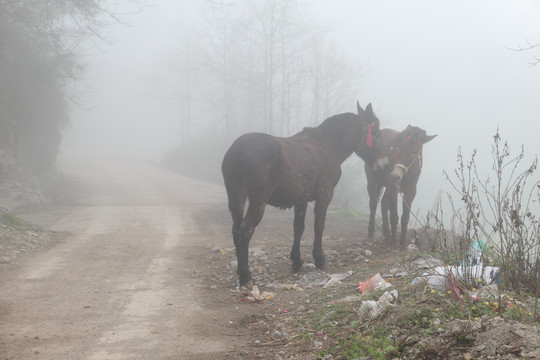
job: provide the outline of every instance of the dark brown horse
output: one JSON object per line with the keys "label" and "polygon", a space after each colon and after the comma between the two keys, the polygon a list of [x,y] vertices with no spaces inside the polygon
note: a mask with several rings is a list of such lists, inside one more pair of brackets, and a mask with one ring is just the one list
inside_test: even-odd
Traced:
{"label": "dark brown horse", "polygon": [[[322,238],[327,208],[333,196],[333,191],[341,176],[340,164],[354,152],[368,162],[372,163],[381,146],[379,122],[369,103],[365,111],[357,104],[358,114],[344,113],[328,118],[316,128],[308,128],[288,138],[276,137],[261,133],[250,133],[240,136],[231,146],[224,156],[222,170],[233,222],[232,233],[237,255],[239,281],[241,285],[246,285],[251,279],[248,262],[248,249],[250,240],[256,227],[262,219],[267,204],[283,209],[294,207],[294,243],[290,255],[293,271],[297,272],[303,264],[300,254],[300,241],[304,230],[305,216],[308,202],[315,201],[315,233],[313,251],[316,266],[321,269],[325,263],[322,247]],[[250,201],[246,213],[246,200]]]}
{"label": "dark brown horse", "polygon": [[[403,193],[401,224],[401,230],[399,246],[402,251],[407,247],[406,235],[412,203],[417,193],[417,184],[421,171],[423,159],[423,145],[438,135],[428,136],[424,130],[409,125],[404,131],[400,132],[390,129],[381,129],[382,145],[382,150],[374,164],[365,163],[365,170],[369,197],[370,215],[368,230],[368,237],[372,238],[375,227],[375,218],[376,210],[382,188],[386,187],[381,203],[383,236],[394,248],[398,248],[397,235],[397,225],[399,217],[397,208],[398,194]],[[390,212],[391,233],[389,228],[388,212]]]}

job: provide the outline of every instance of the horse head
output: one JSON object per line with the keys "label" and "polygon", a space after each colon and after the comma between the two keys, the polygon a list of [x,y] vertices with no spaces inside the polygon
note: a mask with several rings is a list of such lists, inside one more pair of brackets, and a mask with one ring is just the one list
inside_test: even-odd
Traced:
{"label": "horse head", "polygon": [[373,110],[370,102],[364,111],[357,100],[357,107],[358,115],[363,123],[364,125],[360,139],[359,148],[354,152],[368,163],[374,163],[377,157],[382,148],[382,140],[380,128],[380,122]]}
{"label": "horse head", "polygon": [[390,174],[389,179],[395,186],[399,186],[403,178],[408,172],[410,168],[414,168],[421,169],[423,158],[422,153],[424,144],[436,137],[438,135],[427,135],[425,130],[409,125],[398,137],[398,141],[397,145],[392,147],[394,163],[394,167]]}

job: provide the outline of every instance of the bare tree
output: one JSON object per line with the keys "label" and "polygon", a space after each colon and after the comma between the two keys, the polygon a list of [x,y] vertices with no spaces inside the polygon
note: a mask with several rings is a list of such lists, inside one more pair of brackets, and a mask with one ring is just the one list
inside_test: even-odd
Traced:
{"label": "bare tree", "polygon": [[[513,51],[521,52],[524,51],[529,51],[534,49],[538,47],[540,47],[540,43],[531,43],[528,39],[527,41],[527,45],[522,47],[521,45],[516,48],[507,48]],[[528,63],[532,66],[538,65],[536,64],[540,63],[540,59],[537,55],[533,55],[533,60]]]}
{"label": "bare tree", "polygon": [[[0,178],[13,177],[19,182],[23,173],[27,177],[39,176],[54,170],[54,164],[61,138],[61,130],[68,122],[68,105],[70,101],[78,104],[76,84],[80,82],[85,69],[84,54],[81,44],[90,39],[105,39],[100,31],[110,23],[119,21],[120,4],[126,3],[119,0],[112,1],[98,0],[81,1],[77,0],[46,0],[26,1],[0,0],[0,110],[0,152],[4,160],[0,160]],[[7,169],[5,164],[17,164]]]}

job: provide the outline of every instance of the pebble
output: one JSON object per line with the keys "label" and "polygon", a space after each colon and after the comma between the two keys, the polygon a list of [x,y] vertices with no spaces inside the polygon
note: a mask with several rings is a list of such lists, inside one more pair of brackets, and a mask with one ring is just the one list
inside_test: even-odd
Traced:
{"label": "pebble", "polygon": [[493,340],[488,340],[485,345],[485,348],[482,352],[483,355],[488,356],[493,356],[496,354],[497,350],[497,343]]}
{"label": "pebble", "polygon": [[44,231],[37,229],[30,230],[26,229],[22,229],[12,225],[0,224],[0,243],[2,244],[0,247],[0,264],[13,264],[17,258],[23,255],[29,254],[35,250],[43,248],[49,245],[53,239],[50,232]]}

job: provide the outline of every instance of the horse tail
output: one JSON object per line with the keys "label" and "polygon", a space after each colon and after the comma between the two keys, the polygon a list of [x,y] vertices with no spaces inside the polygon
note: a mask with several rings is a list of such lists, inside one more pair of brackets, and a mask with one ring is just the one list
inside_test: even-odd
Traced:
{"label": "horse tail", "polygon": [[221,168],[225,186],[227,192],[229,209],[234,216],[239,211],[243,217],[245,199],[245,189],[243,185],[243,180],[241,176],[240,165],[238,161],[238,157],[231,155],[230,149],[225,155],[222,164],[222,168]]}

